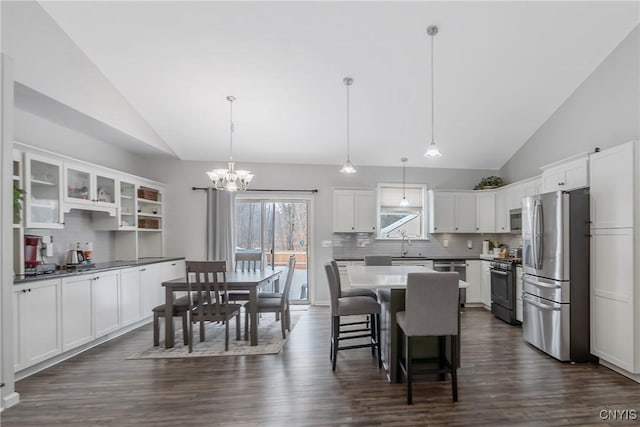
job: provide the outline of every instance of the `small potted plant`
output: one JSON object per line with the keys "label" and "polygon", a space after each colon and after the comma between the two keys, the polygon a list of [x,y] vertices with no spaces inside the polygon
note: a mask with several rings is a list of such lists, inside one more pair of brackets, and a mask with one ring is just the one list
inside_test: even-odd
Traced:
{"label": "small potted plant", "polygon": [[502,178],[495,176],[490,176],[488,177],[482,178],[480,182],[474,187],[474,190],[487,189],[492,189],[500,187],[504,185]]}
{"label": "small potted plant", "polygon": [[14,224],[19,224],[21,221],[21,217],[22,203],[24,200],[25,191],[19,188],[14,184],[13,189],[13,202],[14,220]]}

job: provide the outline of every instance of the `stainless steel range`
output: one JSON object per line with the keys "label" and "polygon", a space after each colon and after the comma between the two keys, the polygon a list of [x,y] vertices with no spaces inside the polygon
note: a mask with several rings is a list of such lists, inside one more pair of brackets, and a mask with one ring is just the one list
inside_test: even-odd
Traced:
{"label": "stainless steel range", "polygon": [[491,309],[495,316],[504,321],[513,325],[517,325],[521,324],[516,318],[516,264],[519,260],[513,259],[509,260],[494,261],[490,263],[491,291]]}

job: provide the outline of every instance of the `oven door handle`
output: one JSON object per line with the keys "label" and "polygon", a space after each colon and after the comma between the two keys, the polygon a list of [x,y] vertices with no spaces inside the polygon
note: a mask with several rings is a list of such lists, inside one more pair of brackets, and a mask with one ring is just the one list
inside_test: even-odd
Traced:
{"label": "oven door handle", "polygon": [[508,276],[509,273],[507,272],[497,270],[493,270],[492,268],[491,272],[492,274],[496,274],[506,276]]}

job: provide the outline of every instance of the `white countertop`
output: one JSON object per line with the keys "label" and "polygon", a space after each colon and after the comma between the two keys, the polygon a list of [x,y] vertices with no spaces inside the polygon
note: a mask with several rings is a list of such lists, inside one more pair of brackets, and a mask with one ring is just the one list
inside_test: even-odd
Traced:
{"label": "white countertop", "polygon": [[[371,289],[384,288],[391,288],[402,289],[406,288],[407,276],[408,273],[413,273],[436,272],[424,266],[347,266],[347,270],[352,288],[367,288]],[[466,288],[470,285],[463,280],[459,281],[459,288]]]}

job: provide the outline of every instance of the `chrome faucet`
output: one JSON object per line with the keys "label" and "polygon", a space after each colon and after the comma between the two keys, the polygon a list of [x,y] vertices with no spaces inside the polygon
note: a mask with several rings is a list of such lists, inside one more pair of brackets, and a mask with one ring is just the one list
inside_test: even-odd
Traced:
{"label": "chrome faucet", "polygon": [[400,233],[401,237],[401,257],[405,257],[408,253],[408,250],[405,250],[405,241],[407,246],[411,246],[411,241],[408,236],[406,230],[402,230]]}

